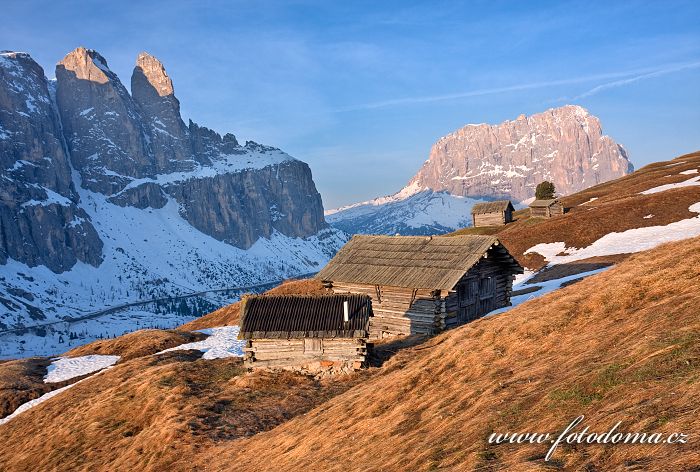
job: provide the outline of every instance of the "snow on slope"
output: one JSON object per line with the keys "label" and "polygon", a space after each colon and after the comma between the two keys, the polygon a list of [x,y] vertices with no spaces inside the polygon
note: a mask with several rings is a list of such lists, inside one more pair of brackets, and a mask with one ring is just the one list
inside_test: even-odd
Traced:
{"label": "snow on slope", "polygon": [[[3,266],[0,281],[0,358],[59,354],[72,346],[146,327],[170,328],[194,318],[180,310],[154,310],[153,306],[132,308],[97,319],[68,324],[71,319],[115,306],[168,296],[187,294],[200,291],[258,284],[315,272],[321,269],[347,239],[346,235],[330,227],[309,238],[292,238],[275,232],[270,239],[261,238],[246,251],[217,240],[197,230],[179,215],[179,204],[171,198],[162,209],[123,207],[110,203],[104,195],[83,189],[78,185],[82,206],[87,211],[104,245],[104,262],[97,268],[79,261],[70,271],[56,274],[44,266],[31,267],[11,259]],[[49,324],[60,323],[21,333],[6,331],[14,328]],[[212,309],[236,300],[216,298]]]}
{"label": "snow on slope", "polygon": [[407,187],[397,194],[343,207],[326,212],[326,220],[333,226],[351,234],[377,234],[426,235],[446,233],[467,226],[471,226],[471,208],[475,204],[486,200],[451,195],[445,192],[436,192]]}
{"label": "snow on slope", "polygon": [[[590,246],[583,248],[568,248],[564,242],[544,243],[538,244],[526,250],[524,254],[533,253],[539,253],[548,261],[549,265],[562,264],[593,257],[618,254],[633,253],[651,249],[661,244],[693,237],[700,235],[700,214],[699,216],[682,220],[662,226],[652,226],[632,229],[618,233],[614,232],[607,234],[594,242]],[[700,213],[700,201],[688,207],[691,212]]]}
{"label": "snow on slope", "polygon": [[[657,193],[673,189],[686,187],[691,186],[700,186],[700,176],[698,176],[681,182],[662,185],[640,192],[640,193],[645,195]],[[685,175],[689,175],[688,171],[680,173]],[[696,173],[698,169],[694,169]]]}
{"label": "snow on slope", "polygon": [[[498,309],[488,313],[486,316],[490,316],[506,312],[525,302],[538,298],[562,287],[562,285],[572,281],[600,273],[611,267],[604,267],[599,269],[572,275],[535,284],[531,287],[538,287],[538,290],[520,295],[511,296],[511,306]],[[528,279],[535,275],[532,271],[527,276],[515,281],[513,285],[513,290],[516,291],[525,288],[529,288],[523,286],[528,285]]]}
{"label": "snow on slope", "polygon": [[199,332],[209,335],[207,338],[201,341],[183,344],[157,353],[160,354],[167,352],[179,350],[199,350],[204,353],[202,358],[210,360],[231,357],[241,357],[243,354],[243,347],[246,341],[238,339],[239,330],[239,326],[233,325],[199,330]]}
{"label": "snow on slope", "polygon": [[47,368],[47,374],[44,378],[44,383],[53,383],[60,382],[92,373],[111,366],[120,360],[121,356],[107,355],[88,355],[84,356],[70,358],[66,357],[60,357],[54,360]]}

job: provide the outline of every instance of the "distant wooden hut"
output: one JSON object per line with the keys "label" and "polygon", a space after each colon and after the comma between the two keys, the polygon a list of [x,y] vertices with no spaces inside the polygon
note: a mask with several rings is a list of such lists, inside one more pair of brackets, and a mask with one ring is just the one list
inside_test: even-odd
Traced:
{"label": "distant wooden hut", "polygon": [[490,202],[478,203],[473,206],[471,211],[473,222],[473,226],[495,226],[504,225],[513,221],[513,213],[515,210],[512,204],[509,200],[499,200]]}
{"label": "distant wooden hut", "polygon": [[398,334],[433,334],[478,318],[491,311],[509,305],[514,275],[524,271],[496,237],[471,235],[450,237],[444,236],[427,237],[413,236],[371,236],[355,235],[317,275],[334,293],[356,293],[371,296],[374,316],[370,320],[370,340]]}
{"label": "distant wooden hut", "polygon": [[564,214],[564,208],[559,199],[536,199],[529,205],[530,209],[530,217],[538,217],[549,218],[558,215]]}
{"label": "distant wooden hut", "polygon": [[311,296],[292,295],[280,296],[249,296],[244,299],[243,304],[239,338],[247,340],[244,350],[244,365],[254,368],[263,367],[276,367],[314,372],[323,371],[336,371],[345,372],[361,368],[365,365],[368,347],[369,321],[372,316],[372,309],[370,296],[351,294],[336,295],[330,294]]}

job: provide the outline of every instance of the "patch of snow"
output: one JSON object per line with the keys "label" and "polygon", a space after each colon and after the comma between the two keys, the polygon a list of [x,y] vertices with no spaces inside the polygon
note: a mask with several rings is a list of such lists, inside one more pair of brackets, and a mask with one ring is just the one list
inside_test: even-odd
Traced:
{"label": "patch of snow", "polygon": [[[545,257],[550,265],[566,263],[598,256],[603,256],[638,252],[651,249],[664,243],[700,236],[700,216],[685,219],[663,226],[653,226],[630,229],[619,233],[615,232],[610,233],[593,242],[590,246],[583,248],[567,248],[564,242],[543,243],[533,246],[523,253],[538,253]],[[700,202],[689,206],[689,211],[700,214]],[[567,255],[556,256],[560,253],[565,251]]]}
{"label": "patch of snow", "polygon": [[673,189],[686,187],[691,186],[700,186],[700,176],[680,182],[658,186],[641,192],[640,193],[645,195],[657,193]]}
{"label": "patch of snow", "polygon": [[540,297],[561,288],[562,284],[575,280],[583,278],[600,273],[610,268],[610,266],[598,269],[544,282],[533,284],[533,287],[540,287],[539,290],[521,295],[511,297],[511,306],[498,309],[487,314],[486,316],[491,316],[509,311],[523,303]]}
{"label": "patch of snow", "polygon": [[209,335],[206,339],[196,342],[183,344],[157,353],[158,354],[180,350],[198,350],[204,353],[202,358],[207,360],[234,357],[241,357],[243,354],[243,348],[246,341],[238,339],[239,330],[239,326],[235,325],[199,330],[199,332]]}
{"label": "patch of snow", "polygon": [[81,116],[85,116],[91,112],[93,109],[94,111],[94,107],[90,107],[90,108],[85,109],[80,112],[79,115]]}
{"label": "patch of snow", "polygon": [[48,373],[44,378],[44,383],[51,383],[60,382],[95,372],[111,366],[120,360],[120,356],[106,355],[87,355],[85,356],[75,357],[71,358],[67,357],[60,357],[54,360],[47,368]]}
{"label": "patch of snow", "polygon": [[582,203],[578,206],[582,206],[592,202],[598,199],[600,197],[592,197],[587,201],[583,203]]}
{"label": "patch of snow", "polygon": [[655,215],[651,214],[649,214],[642,217],[645,219],[649,219],[653,217]]}
{"label": "patch of snow", "polygon": [[687,175],[698,174],[698,169],[691,169],[684,171],[680,172],[681,175]]}

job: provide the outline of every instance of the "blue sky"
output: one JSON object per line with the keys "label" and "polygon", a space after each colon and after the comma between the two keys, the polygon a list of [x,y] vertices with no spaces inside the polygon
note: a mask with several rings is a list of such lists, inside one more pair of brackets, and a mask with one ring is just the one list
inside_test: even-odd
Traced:
{"label": "blue sky", "polygon": [[136,56],[143,49],[162,59],[174,83],[184,116],[218,131],[276,146],[309,163],[327,208],[398,191],[426,159],[434,140],[468,123],[494,123],[569,103],[581,104],[601,119],[604,131],[626,147],[635,167],[700,149],[700,1],[465,2],[348,1],[261,1],[49,2],[5,0],[3,6],[0,48],[30,52],[52,78],[55,63],[79,44],[100,51],[127,86]]}

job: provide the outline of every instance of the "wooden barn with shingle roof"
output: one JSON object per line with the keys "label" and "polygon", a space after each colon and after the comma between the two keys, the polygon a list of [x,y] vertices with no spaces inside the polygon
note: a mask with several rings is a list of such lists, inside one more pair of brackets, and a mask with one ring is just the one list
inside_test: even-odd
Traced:
{"label": "wooden barn with shingle roof", "polygon": [[504,225],[513,221],[513,213],[515,210],[512,204],[508,199],[488,202],[478,203],[473,206],[471,212],[474,227],[483,226],[495,226]]}
{"label": "wooden barn with shingle roof", "polygon": [[514,275],[524,270],[496,237],[490,236],[373,236],[355,235],[316,277],[337,294],[346,293],[362,294],[371,297],[374,316],[370,320],[370,338],[375,339],[398,334],[433,334],[478,318],[493,310],[509,305]]}
{"label": "wooden barn with shingle roof", "polygon": [[276,367],[315,372],[323,371],[334,372],[345,372],[361,368],[365,365],[368,347],[369,325],[372,314],[371,298],[365,295],[353,294],[332,295],[334,294],[309,296],[299,295],[272,296],[268,295],[248,296],[243,301],[239,338],[246,340],[244,364],[250,367]]}

